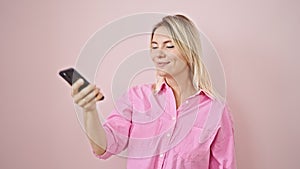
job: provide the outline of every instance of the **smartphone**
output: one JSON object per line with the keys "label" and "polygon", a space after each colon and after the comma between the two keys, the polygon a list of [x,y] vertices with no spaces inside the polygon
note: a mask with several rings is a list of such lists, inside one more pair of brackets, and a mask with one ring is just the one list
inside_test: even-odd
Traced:
{"label": "smartphone", "polygon": [[[66,69],[59,71],[59,75],[68,82],[69,85],[73,85],[73,83],[75,83],[79,78],[80,80],[80,78],[84,80],[84,84],[79,87],[79,91],[80,91],[84,88],[88,86],[90,84],[78,71],[71,67],[71,68]],[[104,95],[103,97],[99,100],[103,100],[104,99]]]}

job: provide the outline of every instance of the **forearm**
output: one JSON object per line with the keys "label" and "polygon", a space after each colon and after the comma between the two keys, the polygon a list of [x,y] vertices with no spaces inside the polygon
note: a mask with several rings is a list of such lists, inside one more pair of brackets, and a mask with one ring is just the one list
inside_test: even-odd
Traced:
{"label": "forearm", "polygon": [[99,119],[98,113],[97,110],[93,110],[95,111],[84,111],[84,124],[85,130],[92,148],[95,153],[99,155],[103,154],[105,152],[106,146],[106,135],[104,130]]}

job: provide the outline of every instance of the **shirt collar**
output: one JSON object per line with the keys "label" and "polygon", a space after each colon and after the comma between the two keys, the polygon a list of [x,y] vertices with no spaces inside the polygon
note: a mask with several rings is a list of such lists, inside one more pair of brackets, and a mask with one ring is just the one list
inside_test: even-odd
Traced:
{"label": "shirt collar", "polygon": [[165,78],[158,76],[156,79],[156,84],[154,84],[154,93],[157,94],[161,91],[166,84]]}
{"label": "shirt collar", "polygon": [[[155,95],[159,93],[163,88],[167,86],[167,84],[165,80],[166,79],[162,77],[158,77],[156,81],[156,84],[154,84],[154,93]],[[202,92],[208,97],[213,100],[214,100],[214,97],[212,96],[202,89],[198,90],[194,95],[190,96],[191,97],[198,95]]]}

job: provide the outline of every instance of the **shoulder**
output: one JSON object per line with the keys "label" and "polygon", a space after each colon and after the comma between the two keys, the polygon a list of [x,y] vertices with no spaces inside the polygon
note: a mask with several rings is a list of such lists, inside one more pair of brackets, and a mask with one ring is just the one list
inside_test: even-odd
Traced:
{"label": "shoulder", "polygon": [[130,87],[117,97],[118,98],[116,101],[117,105],[122,104],[130,105],[134,103],[135,102],[139,101],[143,101],[148,100],[149,97],[153,90],[152,89],[152,84],[142,84],[133,86]]}
{"label": "shoulder", "polygon": [[149,97],[149,95],[153,93],[153,84],[148,83],[146,84],[141,84],[130,87],[128,91],[128,96],[129,94],[130,98],[134,98],[136,99],[140,98],[141,99]]}
{"label": "shoulder", "polygon": [[220,117],[219,124],[218,126],[222,129],[223,133],[224,131],[227,132],[227,135],[232,135],[234,129],[234,125],[233,118],[232,116],[230,107],[226,100],[221,100],[223,101],[219,101],[220,111]]}
{"label": "shoulder", "polygon": [[212,100],[211,101],[211,105],[207,119],[206,124],[211,127],[210,129],[214,131],[221,127],[231,127],[233,124],[233,120],[231,113],[230,108],[226,100],[214,99]]}

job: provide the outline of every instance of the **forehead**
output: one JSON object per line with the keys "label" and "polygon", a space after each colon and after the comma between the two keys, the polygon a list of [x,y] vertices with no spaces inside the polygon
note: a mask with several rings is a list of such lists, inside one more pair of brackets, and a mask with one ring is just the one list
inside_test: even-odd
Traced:
{"label": "forehead", "polygon": [[160,26],[162,27],[158,27],[154,32],[152,41],[153,39],[153,41],[160,40],[168,40],[172,39],[170,32],[164,27]]}

